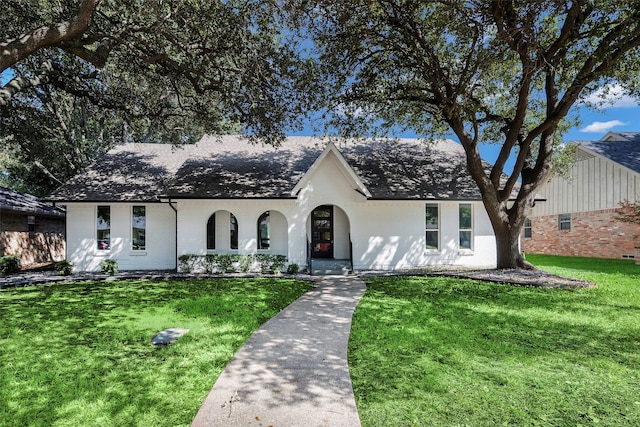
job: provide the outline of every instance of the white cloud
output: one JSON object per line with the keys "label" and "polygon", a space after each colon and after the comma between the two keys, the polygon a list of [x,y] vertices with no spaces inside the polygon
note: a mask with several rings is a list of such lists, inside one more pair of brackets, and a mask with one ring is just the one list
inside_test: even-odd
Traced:
{"label": "white cloud", "polygon": [[596,121],[589,125],[581,129],[580,128],[580,132],[591,133],[603,133],[617,126],[623,126],[628,124],[619,120],[611,120],[613,121],[602,122]]}
{"label": "white cloud", "polygon": [[618,84],[612,84],[614,85],[600,87],[595,91],[585,98],[583,102],[588,105],[610,108],[631,108],[640,106],[640,100],[632,97],[624,93],[625,92],[622,86]]}

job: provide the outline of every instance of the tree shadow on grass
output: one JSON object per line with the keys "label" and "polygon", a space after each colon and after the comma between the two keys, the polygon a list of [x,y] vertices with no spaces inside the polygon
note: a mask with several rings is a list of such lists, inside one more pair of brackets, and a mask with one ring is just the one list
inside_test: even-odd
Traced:
{"label": "tree shadow on grass", "polygon": [[[173,425],[189,423],[218,375],[235,352],[258,326],[309,288],[307,283],[263,280],[215,280],[183,282],[111,282],[58,284],[0,291],[0,388],[0,418],[9,425],[52,425],[63,421],[68,425]],[[192,331],[172,346],[156,348],[150,345],[150,339],[159,329],[187,325]],[[189,305],[203,298],[225,300],[226,304],[217,305],[215,311],[207,311],[205,305],[195,312]]]}
{"label": "tree shadow on grass", "polygon": [[[554,418],[553,425],[576,425],[585,421],[579,416],[587,414],[594,401],[600,402],[596,408],[605,424],[616,421],[622,426],[640,418],[634,392],[640,384],[640,357],[637,352],[640,342],[640,319],[637,302],[625,310],[589,291],[571,291],[520,288],[474,281],[445,278],[405,278],[368,281],[369,290],[356,312],[350,348],[350,360],[354,386],[364,420],[369,409],[383,407],[382,412],[395,411],[387,402],[400,400],[396,390],[402,390],[410,403],[424,408],[420,415],[435,425],[454,425],[461,422],[487,426],[496,423],[536,424],[546,417]],[[399,417],[407,416],[401,413],[393,413]]]}

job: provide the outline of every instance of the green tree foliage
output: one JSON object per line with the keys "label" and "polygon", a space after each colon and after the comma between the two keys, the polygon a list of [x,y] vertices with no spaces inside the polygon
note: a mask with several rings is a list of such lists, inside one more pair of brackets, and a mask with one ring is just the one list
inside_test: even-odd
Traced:
{"label": "green tree foliage", "polygon": [[5,171],[0,177],[2,185],[40,196],[47,194],[80,171],[97,157],[116,144],[127,140],[127,124],[116,111],[102,109],[92,104],[86,99],[70,95],[47,86],[16,96],[12,103],[12,113],[10,119],[3,120],[3,130],[6,136],[2,141],[2,151],[0,155],[0,165]]}
{"label": "green tree foliage", "polygon": [[[441,0],[367,0],[321,1],[292,0],[288,5],[292,22],[314,41],[326,86],[324,107],[331,126],[348,135],[376,133],[408,128],[425,137],[455,133],[466,151],[468,170],[478,186],[496,235],[498,250],[498,267],[530,267],[518,252],[518,236],[540,185],[547,179],[564,129],[576,103],[605,84],[619,83],[631,93],[638,93],[640,29],[640,1],[494,0]],[[500,153],[492,169],[487,171],[478,152],[478,143],[495,143],[501,145]],[[516,156],[515,168],[510,176],[504,175],[504,166],[510,156]]]}
{"label": "green tree foliage", "polygon": [[[298,44],[278,25],[272,2],[234,0],[228,1],[192,0],[185,1],[141,0],[46,0],[38,1],[6,0],[0,3],[3,25],[0,31],[0,72],[9,70],[9,80],[0,85],[0,136],[5,154],[10,160],[4,179],[45,192],[114,144],[122,141],[183,143],[192,141],[205,133],[245,133],[255,140],[277,144],[287,130],[300,128],[307,110],[296,84],[309,87],[313,73],[309,61],[300,60]],[[52,157],[43,161],[42,152]]]}

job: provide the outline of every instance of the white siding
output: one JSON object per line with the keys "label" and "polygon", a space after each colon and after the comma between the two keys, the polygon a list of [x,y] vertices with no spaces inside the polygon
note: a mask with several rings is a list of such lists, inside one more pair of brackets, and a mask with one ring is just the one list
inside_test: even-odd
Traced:
{"label": "white siding", "polygon": [[539,190],[539,194],[543,195],[548,201],[537,203],[530,216],[539,216],[617,208],[620,201],[627,199],[633,202],[638,200],[640,185],[640,175],[609,160],[601,157],[593,157],[576,162],[571,168],[571,179],[567,179],[557,176],[552,178]]}

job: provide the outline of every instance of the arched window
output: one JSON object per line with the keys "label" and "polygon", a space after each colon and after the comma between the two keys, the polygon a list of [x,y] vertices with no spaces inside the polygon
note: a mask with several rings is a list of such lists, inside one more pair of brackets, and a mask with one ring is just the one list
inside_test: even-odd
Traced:
{"label": "arched window", "polygon": [[206,232],[207,240],[207,249],[210,250],[215,250],[215,243],[216,237],[215,239],[216,217],[215,219],[216,215],[215,213],[210,216],[210,217],[207,223],[207,228]]}
{"label": "arched window", "polygon": [[234,215],[230,213],[230,249],[235,250],[239,249],[238,248],[238,226],[237,221]]}
{"label": "arched window", "polygon": [[270,249],[270,213],[271,212],[267,211],[262,214],[258,220],[257,226],[258,240],[258,250],[266,250]]}

